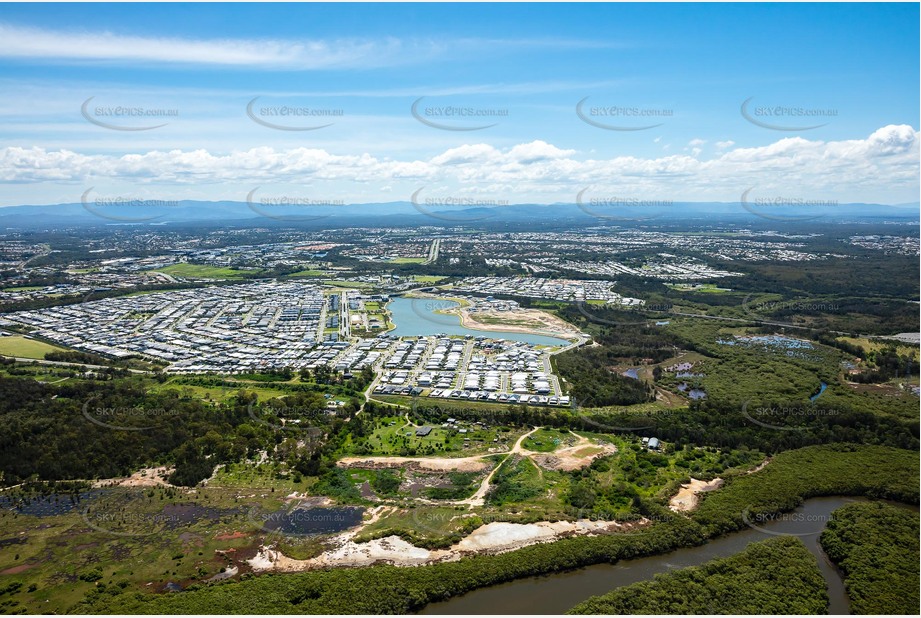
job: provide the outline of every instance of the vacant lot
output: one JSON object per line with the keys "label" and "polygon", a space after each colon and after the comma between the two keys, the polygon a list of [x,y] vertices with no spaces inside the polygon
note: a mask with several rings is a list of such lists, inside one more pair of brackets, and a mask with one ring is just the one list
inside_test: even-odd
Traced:
{"label": "vacant lot", "polygon": [[191,278],[212,279],[236,279],[241,278],[249,271],[243,271],[235,269],[193,264],[181,263],[162,268],[155,271],[175,276]]}
{"label": "vacant lot", "polygon": [[31,339],[26,338],[23,336],[9,336],[5,337],[0,337],[0,355],[34,359],[44,359],[45,354],[49,352],[62,351],[62,348]]}

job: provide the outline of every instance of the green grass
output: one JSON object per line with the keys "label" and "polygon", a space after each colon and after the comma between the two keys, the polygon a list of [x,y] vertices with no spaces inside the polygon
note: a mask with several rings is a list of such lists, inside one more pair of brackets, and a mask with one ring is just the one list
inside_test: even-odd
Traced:
{"label": "green grass", "polygon": [[287,390],[276,389],[260,386],[255,383],[237,384],[233,386],[216,386],[212,387],[179,383],[174,381],[176,379],[171,379],[162,384],[154,383],[149,386],[149,390],[155,392],[167,390],[176,390],[183,394],[188,394],[198,399],[209,400],[219,403],[226,403],[235,397],[241,388],[257,394],[259,401],[263,401],[284,396],[289,394]]}
{"label": "green grass", "polygon": [[238,279],[255,271],[246,271],[237,269],[185,263],[179,263],[155,270],[154,272],[159,272],[180,277],[210,279]]}
{"label": "green grass", "polygon": [[12,287],[2,288],[2,291],[7,292],[24,292],[35,291],[40,290],[45,288],[42,286],[23,286],[19,287]]}
{"label": "green grass", "polygon": [[[509,432],[498,434],[495,428],[487,430],[475,429],[470,425],[464,425],[468,430],[468,434],[461,434],[454,430],[442,428],[439,423],[419,423],[419,426],[427,425],[433,428],[429,436],[421,437],[416,435],[416,427],[407,424],[405,417],[385,417],[378,419],[373,431],[368,436],[357,441],[350,435],[343,445],[343,454],[356,455],[381,455],[400,456],[453,455],[464,456],[485,453],[488,448],[499,446],[492,441],[498,435],[504,436],[501,442],[510,443],[520,434]],[[465,449],[465,437],[470,439]]]}
{"label": "green grass", "polygon": [[389,260],[390,263],[403,264],[420,264],[426,261],[427,258],[421,257],[396,257]]}
{"label": "green grass", "polygon": [[552,452],[567,445],[567,442],[575,443],[575,437],[567,432],[551,429],[543,429],[538,430],[525,439],[522,445],[527,450],[546,453]]}
{"label": "green grass", "polygon": [[528,458],[513,455],[504,462],[493,477],[491,487],[486,497],[487,504],[498,506],[523,502],[541,495],[546,487],[544,476],[539,468]]}
{"label": "green grass", "polygon": [[718,294],[722,294],[733,291],[726,288],[721,288],[715,284],[702,284],[698,287],[694,284],[685,284],[680,283],[676,284],[666,284],[666,286],[677,291],[707,293]]}
{"label": "green grass", "polygon": [[374,287],[374,284],[367,282],[359,281],[337,280],[335,279],[322,282],[326,285],[333,286],[334,289],[329,291],[335,291],[336,288],[370,288]]}
{"label": "green grass", "polygon": [[895,347],[900,355],[908,355],[917,361],[919,356],[919,347],[895,340],[885,340],[864,338],[844,337],[838,337],[837,340],[852,344],[861,348],[867,352],[875,352],[890,347]]}
{"label": "green grass", "polygon": [[323,277],[328,275],[327,271],[309,269],[295,272],[288,275],[290,277]]}
{"label": "green grass", "polygon": [[208,482],[209,487],[218,488],[248,490],[264,490],[275,491],[281,496],[287,495],[294,491],[303,492],[316,482],[316,477],[301,477],[301,482],[297,483],[293,480],[300,476],[287,471],[281,466],[274,464],[251,465],[247,464],[228,464],[217,471],[212,479]]}
{"label": "green grass", "polygon": [[420,283],[436,283],[446,278],[447,277],[442,276],[422,275],[413,275],[413,280]]}
{"label": "green grass", "polygon": [[26,337],[14,335],[12,336],[0,337],[0,355],[34,359],[40,360],[44,358],[46,353],[64,351],[64,348],[57,347],[40,341],[24,338]]}

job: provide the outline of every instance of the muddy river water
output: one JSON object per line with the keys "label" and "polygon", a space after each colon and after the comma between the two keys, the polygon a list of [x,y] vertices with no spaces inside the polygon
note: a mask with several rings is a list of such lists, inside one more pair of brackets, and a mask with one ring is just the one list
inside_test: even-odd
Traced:
{"label": "muddy river water", "polygon": [[562,614],[589,597],[606,593],[617,587],[651,579],[657,574],[701,564],[710,560],[738,554],[750,543],[767,539],[774,535],[794,535],[801,539],[815,557],[826,582],[830,599],[829,614],[849,614],[849,603],[840,574],[819,546],[819,536],[834,510],[861,499],[845,497],[807,499],[801,507],[776,519],[717,538],[699,547],[682,548],[665,554],[622,561],[615,564],[601,564],[571,571],[523,579],[475,590],[443,602],[429,604],[419,614]]}

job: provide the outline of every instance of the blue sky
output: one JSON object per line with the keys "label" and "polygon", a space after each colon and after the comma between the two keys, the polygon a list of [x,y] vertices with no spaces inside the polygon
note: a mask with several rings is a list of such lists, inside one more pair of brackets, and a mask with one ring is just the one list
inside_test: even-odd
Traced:
{"label": "blue sky", "polygon": [[[547,203],[570,200],[586,186],[600,194],[655,199],[732,201],[751,186],[764,195],[890,203],[918,200],[919,49],[918,4],[478,5],[443,4],[331,5],[4,5],[0,7],[0,117],[0,204],[75,202],[86,187],[175,199],[243,199],[250,189],[358,202],[407,200],[421,186],[432,194]],[[166,118],[128,116],[119,107],[174,112]],[[451,107],[493,116],[467,119],[434,115]],[[288,129],[331,124],[312,131],[272,129],[246,115],[249,102],[251,116]],[[271,116],[280,107],[299,110],[301,116]],[[307,117],[304,109],[333,115]]]}

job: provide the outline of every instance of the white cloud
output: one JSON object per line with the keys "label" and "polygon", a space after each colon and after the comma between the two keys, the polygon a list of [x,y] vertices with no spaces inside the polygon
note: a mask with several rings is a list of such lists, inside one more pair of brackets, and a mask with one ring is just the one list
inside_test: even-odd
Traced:
{"label": "white cloud", "polygon": [[[356,66],[380,66],[391,61],[398,52],[411,53],[401,41],[394,39],[376,41],[358,40],[325,41],[319,40],[290,41],[266,39],[213,39],[209,40],[123,35],[110,32],[67,32],[0,24],[0,37],[4,42],[0,49],[0,56],[12,58],[130,61],[237,66],[294,67],[305,69],[326,69]],[[437,52],[435,44],[428,43],[422,51]]]}
{"label": "white cloud", "polygon": [[294,40],[265,38],[255,39],[196,39],[165,36],[139,36],[106,31],[97,32],[53,30],[0,22],[0,57],[36,60],[103,61],[135,64],[141,62],[176,64],[189,64],[307,70],[370,68],[416,63],[438,57],[450,57],[459,53],[489,52],[540,49],[589,49],[623,47],[613,42],[552,38],[520,39],[481,39],[471,38],[447,39],[423,38],[403,39],[392,37],[369,39],[326,39]]}
{"label": "white cloud", "polygon": [[699,138],[695,138],[691,140],[690,140],[688,144],[688,146],[693,147],[698,147],[703,145],[707,143],[706,140]]}
{"label": "white cloud", "polygon": [[[232,183],[324,183],[327,187],[347,194],[351,187],[373,183],[386,187],[389,199],[412,192],[412,188],[437,182],[462,192],[501,188],[511,200],[551,203],[569,198],[585,186],[608,186],[637,195],[666,195],[675,200],[736,200],[746,188],[757,186],[759,190],[844,201],[906,202],[918,193],[919,132],[907,125],[889,125],[862,139],[829,142],[788,137],[764,146],[734,149],[710,159],[700,160],[697,153],[644,158],[629,156],[598,159],[539,140],[502,148],[483,143],[458,146],[427,158],[399,160],[379,157],[369,153],[336,154],[321,148],[258,148],[220,153],[203,150],[161,150],[121,155],[93,154],[38,148],[7,147],[0,150],[0,181],[10,186],[34,185],[40,191],[43,183],[70,183],[79,187],[107,183],[130,183],[165,188],[179,195],[211,184],[216,194]],[[370,185],[360,193],[369,196]]]}
{"label": "white cloud", "polygon": [[716,147],[720,150],[724,150],[731,147],[735,145],[735,142],[731,140],[724,141],[719,141],[715,143]]}

